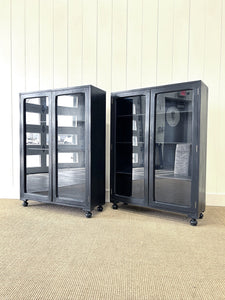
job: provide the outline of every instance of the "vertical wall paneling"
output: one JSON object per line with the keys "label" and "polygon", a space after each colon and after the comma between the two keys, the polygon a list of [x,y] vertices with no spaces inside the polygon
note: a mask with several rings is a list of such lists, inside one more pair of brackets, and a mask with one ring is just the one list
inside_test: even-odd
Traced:
{"label": "vertical wall paneling", "polygon": [[128,1],[127,16],[127,72],[126,70],[127,76],[127,89],[140,88],[141,84],[141,65],[142,33],[142,0],[135,0],[131,1]]}
{"label": "vertical wall paneling", "polygon": [[1,138],[6,146],[1,148],[0,162],[1,168],[0,174],[2,185],[0,197],[19,197],[19,92],[87,84],[94,84],[107,91],[106,120],[106,189],[109,189],[110,136],[110,92],[115,91],[192,80],[202,79],[209,88],[208,125],[207,170],[207,192],[212,202],[218,194],[225,200],[225,162],[223,158],[225,146],[224,132],[225,126],[223,121],[225,113],[224,89],[225,91],[225,0],[37,0],[0,0],[0,33],[1,37],[0,56],[0,77],[2,85],[2,99],[4,106],[0,113],[0,122]]}
{"label": "vertical wall paneling", "polygon": [[113,0],[113,17],[112,40],[112,91],[116,91],[126,89],[126,74],[127,62],[126,58],[127,44],[127,0]]}
{"label": "vertical wall paneling", "polygon": [[166,84],[172,81],[173,56],[173,24],[174,20],[173,18],[174,4],[174,0],[168,0],[164,1],[159,1],[158,26],[158,45],[157,68],[157,83],[158,85],[162,84]]}
{"label": "vertical wall paneling", "polygon": [[142,49],[141,58],[142,58],[141,65],[141,83],[142,87],[152,86],[156,86],[156,79],[157,57],[157,41],[158,19],[158,4],[159,0],[153,0],[151,1],[147,0],[143,0],[142,13]]}
{"label": "vertical wall paneling", "polygon": [[34,90],[38,90],[40,86],[40,63],[39,58],[40,60],[39,45],[40,42],[39,37],[39,0],[35,0],[31,1],[25,0],[25,10],[26,38],[26,89],[30,91]]}
{"label": "vertical wall paneling", "polygon": [[173,28],[173,55],[172,78],[172,82],[177,83],[175,82],[180,82],[187,81],[189,64],[189,32],[190,0],[174,0],[174,5]]}
{"label": "vertical wall paneling", "polygon": [[220,42],[221,40],[220,55],[220,63],[219,84],[219,88],[218,111],[218,146],[216,152],[217,150],[218,158],[218,165],[217,174],[218,178],[217,183],[217,193],[220,194],[225,193],[224,189],[225,167],[225,159],[223,159],[224,155],[225,146],[224,129],[225,104],[224,98],[225,92],[224,88],[225,86],[225,4],[223,0],[221,0],[221,35]]}
{"label": "vertical wall paneling", "polygon": [[11,134],[12,136],[11,109],[11,24],[10,20],[11,10],[11,2],[7,0],[2,0],[0,3],[0,34],[1,38],[0,55],[0,77],[2,89],[1,92],[1,96],[2,108],[0,114],[1,145],[1,153],[0,158],[1,174],[1,194],[6,195],[7,190],[9,190],[12,184],[12,141]]}
{"label": "vertical wall paneling", "polygon": [[83,73],[82,71],[83,75],[82,81],[83,79],[83,84],[89,84],[96,85],[96,78],[97,72],[96,68],[97,48],[96,50],[97,42],[97,33],[98,35],[97,29],[98,31],[97,24],[97,15],[98,1],[96,0],[89,1],[87,0],[83,0]]}
{"label": "vertical wall paneling", "polygon": [[206,16],[205,7],[205,0],[201,0],[195,1],[196,0],[191,0],[190,5],[190,23],[189,32],[190,30],[189,37],[189,59],[188,76],[188,80],[196,80],[203,79],[204,62],[205,34],[205,14]]}
{"label": "vertical wall paneling", "polygon": [[218,177],[216,176],[220,163],[219,157],[215,151],[216,147],[217,148],[219,136],[218,131],[218,114],[219,108],[218,104],[219,94],[219,82],[220,66],[221,36],[221,0],[212,1],[208,0],[206,2],[206,29],[205,52],[205,56],[204,79],[209,88],[209,94],[208,117],[208,158],[207,162],[208,164],[207,171],[208,169],[207,178],[207,191],[211,193],[215,192],[217,187],[217,183]]}
{"label": "vertical wall paneling", "polygon": [[98,15],[97,26],[98,30],[97,41],[97,67],[96,82],[97,86],[107,91],[106,106],[106,189],[109,190],[109,186],[110,158],[109,160],[110,154],[110,103],[111,79],[111,41],[112,19],[112,0],[104,1],[106,0],[98,0]]}
{"label": "vertical wall paneling", "polygon": [[12,50],[12,59],[11,63],[12,67],[12,83],[11,81],[12,89],[12,110],[11,114],[12,118],[12,136],[13,142],[12,146],[13,156],[13,193],[15,193],[15,198],[19,191],[19,168],[20,166],[19,161],[20,161],[19,154],[19,123],[20,119],[19,110],[19,93],[25,90],[25,46],[24,23],[24,13],[25,9],[24,5],[25,1],[23,0],[12,0],[11,26]]}
{"label": "vertical wall paneling", "polygon": [[53,30],[54,34],[54,47],[53,51],[54,53],[54,87],[56,88],[60,88],[67,87],[68,82],[67,73],[67,66],[68,62],[67,51],[68,53],[67,44],[67,16],[68,12],[67,7],[67,0],[54,0],[54,20],[53,22],[54,26]]}
{"label": "vertical wall paneling", "polygon": [[51,0],[48,1],[44,0],[39,0],[40,2],[40,58],[40,89],[48,89],[53,87],[53,13],[52,15],[53,7],[53,1]]}
{"label": "vertical wall paneling", "polygon": [[72,86],[81,85],[82,77],[82,48],[83,38],[82,33],[83,17],[82,4],[82,0],[68,0],[68,86]]}

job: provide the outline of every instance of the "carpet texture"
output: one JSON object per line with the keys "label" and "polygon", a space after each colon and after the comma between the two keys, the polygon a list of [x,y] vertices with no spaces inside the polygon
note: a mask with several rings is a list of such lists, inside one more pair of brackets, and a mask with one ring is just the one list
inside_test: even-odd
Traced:
{"label": "carpet texture", "polygon": [[73,300],[88,299],[95,300],[104,299],[135,300],[155,299],[180,299],[225,299],[225,207],[207,207],[204,218],[200,220],[197,227],[189,226],[189,219],[185,216],[129,206],[121,205],[117,211],[111,209],[111,204],[105,205],[103,213],[95,211],[91,219],[86,219],[80,209],[48,205],[30,201],[28,207],[23,207],[19,200],[2,200],[0,202],[0,299],[8,300],[13,299],[47,299]]}

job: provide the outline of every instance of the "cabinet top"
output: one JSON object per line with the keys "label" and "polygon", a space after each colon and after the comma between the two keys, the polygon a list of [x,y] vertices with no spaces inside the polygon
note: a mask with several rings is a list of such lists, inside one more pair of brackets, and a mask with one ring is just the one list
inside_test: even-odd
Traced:
{"label": "cabinet top", "polygon": [[207,88],[206,84],[202,81],[201,80],[198,80],[194,81],[189,81],[185,82],[175,83],[164,85],[159,85],[150,87],[146,87],[128,90],[120,91],[115,92],[111,93],[111,96],[117,96],[119,93],[121,97],[122,96],[126,96],[126,94],[130,96],[133,94],[150,92],[152,90],[157,90],[157,89],[161,90],[166,89],[164,90],[173,88],[175,90],[180,89],[184,89],[189,87],[195,88],[203,86],[206,88]]}
{"label": "cabinet top", "polygon": [[86,90],[84,89],[89,89],[93,88],[105,93],[105,91],[96,87],[92,85],[84,85],[80,86],[75,86],[63,88],[50,89],[42,90],[30,91],[26,92],[22,92],[18,95],[22,96],[26,96],[32,94],[40,95],[43,94],[55,92],[65,92],[74,90],[75,93],[77,89],[78,90],[82,90],[80,89]]}

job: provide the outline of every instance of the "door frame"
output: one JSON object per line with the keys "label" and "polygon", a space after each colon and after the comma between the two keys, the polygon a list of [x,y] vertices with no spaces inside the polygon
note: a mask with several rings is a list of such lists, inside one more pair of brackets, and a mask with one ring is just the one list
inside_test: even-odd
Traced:
{"label": "door frame", "polygon": [[[199,115],[200,109],[199,105],[200,99],[200,93],[201,81],[195,81],[189,82],[168,85],[157,87],[151,88],[151,95],[150,118],[150,148],[149,157],[150,162],[149,167],[149,206],[155,208],[163,209],[171,211],[192,214],[196,211],[198,199],[199,167]],[[156,102],[156,95],[160,93],[166,93],[171,92],[182,91],[183,90],[193,90],[194,98],[192,102],[192,109],[193,113],[192,118],[192,170],[191,193],[190,206],[181,206],[181,205],[159,202],[155,202],[155,178],[154,174],[155,150],[155,122],[156,118],[155,114]]]}
{"label": "door frame", "polygon": [[[52,198],[53,203],[79,207],[87,209],[91,209],[90,203],[91,171],[90,173],[91,161],[91,151],[90,147],[91,143],[91,137],[90,133],[91,125],[91,100],[90,102],[91,95],[90,86],[84,86],[80,87],[59,89],[53,90],[52,95],[52,137],[51,135],[52,141],[51,140],[52,148],[52,167],[53,165],[52,172]],[[85,199],[81,201],[77,198],[58,197],[57,192],[58,188],[57,185],[57,172],[58,168],[57,161],[57,126],[56,121],[57,119],[56,112],[57,114],[56,107],[57,96],[69,95],[72,94],[84,94],[85,102],[85,174],[85,182],[86,180],[85,189]]]}
{"label": "door frame", "polygon": [[[52,122],[51,117],[52,116],[51,109],[52,109],[51,100],[52,95],[51,90],[44,90],[46,91],[41,91],[26,93],[20,93],[20,200],[32,200],[50,203],[52,200],[52,163],[51,165],[52,158],[52,154],[51,147],[52,149],[51,138],[51,126]],[[48,195],[40,195],[35,193],[27,192],[26,189],[26,132],[26,116],[25,99],[40,98],[42,97],[48,97],[48,104],[49,126],[49,165],[48,170],[49,178]]]}

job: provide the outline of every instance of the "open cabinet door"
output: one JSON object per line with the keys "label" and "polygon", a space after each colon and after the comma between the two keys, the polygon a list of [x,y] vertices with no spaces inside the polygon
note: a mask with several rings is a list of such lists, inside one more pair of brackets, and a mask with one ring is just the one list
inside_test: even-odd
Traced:
{"label": "open cabinet door", "polygon": [[111,155],[111,194],[112,196],[111,201],[116,203],[120,201],[140,205],[146,206],[148,202],[148,145],[149,123],[149,110],[150,94],[149,90],[142,89],[140,90],[123,92],[112,94],[112,111],[111,126],[112,130],[111,135],[112,150]]}

